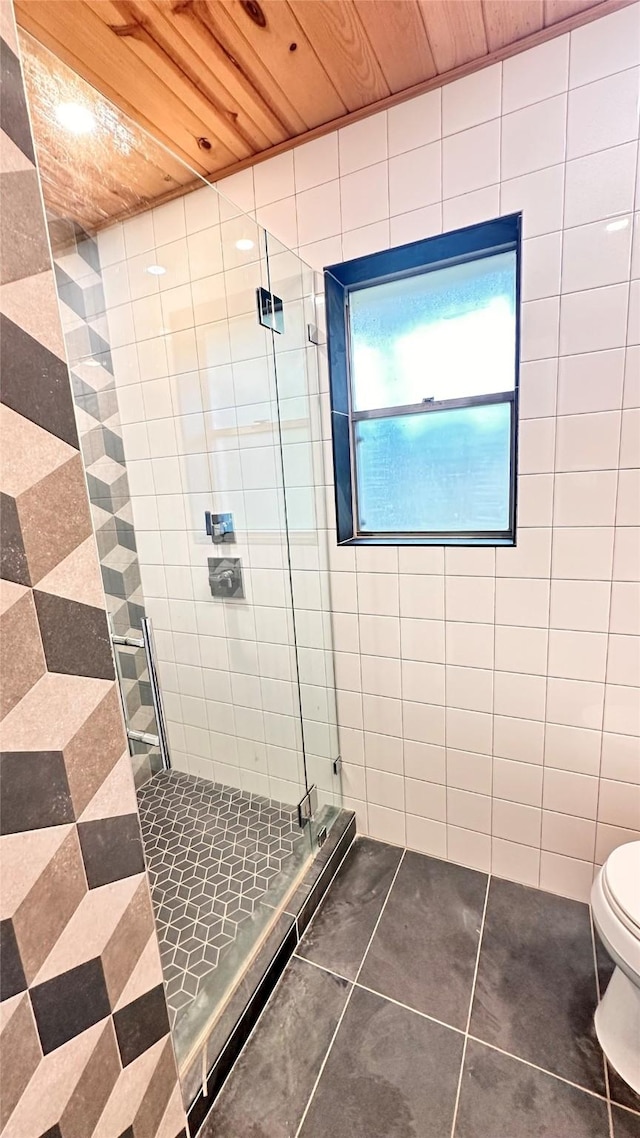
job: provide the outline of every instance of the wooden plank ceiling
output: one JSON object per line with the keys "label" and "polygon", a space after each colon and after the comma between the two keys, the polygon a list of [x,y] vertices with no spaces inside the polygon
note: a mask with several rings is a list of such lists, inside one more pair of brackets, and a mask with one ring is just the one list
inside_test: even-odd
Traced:
{"label": "wooden plank ceiling", "polygon": [[[200,175],[212,179],[293,144],[294,140],[315,135],[520,50],[602,13],[625,5],[631,0],[54,0],[14,0],[18,22],[37,41]],[[35,96],[36,137],[46,135],[46,175],[52,185],[63,173],[70,154],[60,150],[60,128],[53,129],[53,101],[57,96],[73,103],[79,91],[55,94],[53,82],[46,97]],[[140,166],[136,192],[146,204],[190,181],[193,176],[166,157],[158,169],[157,156],[146,155]],[[46,70],[57,72],[57,86],[74,79],[25,37],[32,102]],[[102,193],[98,214],[103,221],[133,207],[111,186],[111,193]],[[142,156],[151,144],[128,122]],[[72,140],[76,156],[93,143],[85,136]],[[74,185],[75,200],[81,201],[87,186]],[[41,113],[49,124],[39,130]]]}

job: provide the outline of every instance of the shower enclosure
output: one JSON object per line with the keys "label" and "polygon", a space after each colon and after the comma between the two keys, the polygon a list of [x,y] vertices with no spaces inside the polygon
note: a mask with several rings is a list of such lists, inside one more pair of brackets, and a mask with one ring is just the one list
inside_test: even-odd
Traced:
{"label": "shower enclosure", "polygon": [[[43,179],[60,303],[139,806],[175,1046],[183,1074],[199,1062],[217,1017],[338,817],[341,799],[328,590],[327,541],[317,342],[319,321],[312,269],[218,190],[204,182],[24,34],[25,67],[42,167],[78,167],[78,181]],[[91,137],[70,138],[55,114],[59,103],[84,105],[94,123]],[[151,207],[135,188],[151,173],[167,200]],[[100,217],[115,194],[122,203],[123,220]]]}

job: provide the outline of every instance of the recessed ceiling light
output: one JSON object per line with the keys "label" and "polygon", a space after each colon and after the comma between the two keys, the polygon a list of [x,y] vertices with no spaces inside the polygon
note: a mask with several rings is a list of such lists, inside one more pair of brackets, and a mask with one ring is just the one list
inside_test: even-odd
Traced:
{"label": "recessed ceiling light", "polygon": [[91,132],[96,127],[96,120],[93,114],[88,108],[76,103],[62,103],[57,106],[55,111],[56,117],[61,125],[73,133],[78,134],[83,134]]}
{"label": "recessed ceiling light", "polygon": [[236,248],[241,251],[248,251],[254,248],[254,243],[251,239],[247,238],[240,238],[236,243]]}
{"label": "recessed ceiling light", "polygon": [[622,218],[612,221],[606,225],[606,230],[609,232],[613,232],[625,229],[629,226],[629,218]]}
{"label": "recessed ceiling light", "polygon": [[166,268],[160,265],[156,264],[152,264],[145,269],[146,272],[152,275],[157,276],[164,275],[166,272]]}

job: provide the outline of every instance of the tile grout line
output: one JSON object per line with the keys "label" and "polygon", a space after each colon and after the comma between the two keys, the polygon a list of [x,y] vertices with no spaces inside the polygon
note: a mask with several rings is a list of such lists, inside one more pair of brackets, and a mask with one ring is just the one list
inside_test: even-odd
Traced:
{"label": "tile grout line", "polygon": [[455,1136],[466,1054],[469,1037],[469,1031],[479,967],[481,950],[484,932],[491,880],[491,872],[487,876],[487,881],[478,942],[467,1017],[464,1033],[464,1043],[460,1063],[460,1067],[450,1134],[450,1138],[455,1138]]}
{"label": "tile grout line", "polygon": [[404,860],[406,850],[403,850],[379,914],[368,942],[359,967],[348,994],[343,1008],[330,1041],[310,1094],[299,1124],[295,1132],[294,1138],[299,1138],[303,1126],[322,1076],[325,1067],[342,1023],[370,948],[385,910],[399,872]]}
{"label": "tile grout line", "polygon": [[[593,960],[595,985],[598,1004],[602,998],[598,970],[598,966],[595,936],[595,929],[591,907],[589,905],[589,920]],[[610,1138],[615,1138],[613,1123],[607,1062],[606,1058],[603,1051],[602,1055],[605,1091],[607,1102],[607,1109],[609,1130]]]}

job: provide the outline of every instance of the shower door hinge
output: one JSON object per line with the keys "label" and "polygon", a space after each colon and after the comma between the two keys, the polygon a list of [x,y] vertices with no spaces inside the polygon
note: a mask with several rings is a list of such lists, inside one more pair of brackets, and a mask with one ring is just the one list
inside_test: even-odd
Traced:
{"label": "shower door hinge", "polygon": [[319,830],[317,834],[317,843],[319,849],[324,845],[328,835],[326,826],[322,826]]}
{"label": "shower door hinge", "polygon": [[332,768],[333,766],[333,772],[335,775],[339,775],[342,769],[342,759],[340,755],[333,761]]}
{"label": "shower door hinge", "polygon": [[317,326],[312,323],[307,323],[307,336],[308,342],[316,346],[320,346],[325,343],[325,339],[321,334]]}
{"label": "shower door hinge", "polygon": [[257,310],[259,323],[263,326],[270,329],[279,334],[284,334],[284,316],[282,299],[261,286],[256,289]]}
{"label": "shower door hinge", "polygon": [[313,817],[317,809],[318,801],[317,787],[313,785],[299,802],[297,807],[298,819],[300,827],[303,828]]}

